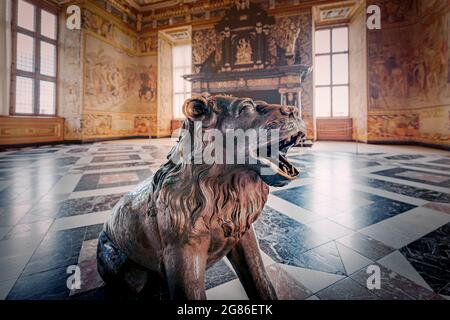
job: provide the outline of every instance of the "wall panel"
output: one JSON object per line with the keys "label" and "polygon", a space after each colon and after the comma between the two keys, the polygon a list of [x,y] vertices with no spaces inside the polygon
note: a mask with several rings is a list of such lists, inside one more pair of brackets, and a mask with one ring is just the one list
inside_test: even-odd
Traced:
{"label": "wall panel", "polygon": [[24,144],[63,141],[64,139],[64,119],[57,117],[12,117],[0,116],[0,145]]}

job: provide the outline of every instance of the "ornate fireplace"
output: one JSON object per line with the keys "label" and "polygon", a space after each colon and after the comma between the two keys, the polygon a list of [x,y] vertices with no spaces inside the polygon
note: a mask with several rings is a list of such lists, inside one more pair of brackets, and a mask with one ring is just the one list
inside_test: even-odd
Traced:
{"label": "ornate fireplace", "polygon": [[283,19],[278,22],[263,9],[260,5],[240,0],[231,8],[227,12],[220,22],[213,29],[194,31],[193,36],[193,61],[195,74],[185,75],[184,78],[192,82],[192,89],[193,93],[230,94],[242,97],[246,96],[251,98],[264,100],[270,103],[281,103],[296,106],[301,110],[302,81],[311,73],[311,67],[301,63],[300,54],[296,54],[296,42],[300,32],[299,26],[289,19]]}

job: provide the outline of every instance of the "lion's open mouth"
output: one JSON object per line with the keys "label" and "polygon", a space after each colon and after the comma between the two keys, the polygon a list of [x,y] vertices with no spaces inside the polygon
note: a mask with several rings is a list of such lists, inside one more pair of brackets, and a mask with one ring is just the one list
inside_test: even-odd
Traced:
{"label": "lion's open mouth", "polygon": [[259,151],[257,155],[257,160],[263,164],[269,167],[277,174],[283,177],[288,180],[293,180],[297,178],[299,174],[298,169],[290,163],[287,159],[287,153],[291,147],[295,145],[299,145],[303,140],[305,136],[303,132],[299,131],[279,141],[278,161],[273,157],[277,154],[269,147],[267,156],[260,156]]}

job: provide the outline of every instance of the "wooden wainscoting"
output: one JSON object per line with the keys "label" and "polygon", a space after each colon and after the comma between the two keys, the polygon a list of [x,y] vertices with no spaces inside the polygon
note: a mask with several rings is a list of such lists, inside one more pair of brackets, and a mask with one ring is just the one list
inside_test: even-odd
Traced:
{"label": "wooden wainscoting", "polygon": [[317,140],[347,141],[352,141],[352,118],[319,118],[316,120],[317,126]]}
{"label": "wooden wainscoting", "polygon": [[39,143],[62,141],[64,140],[64,118],[56,117],[34,117],[12,116],[0,116],[0,145],[17,145]]}

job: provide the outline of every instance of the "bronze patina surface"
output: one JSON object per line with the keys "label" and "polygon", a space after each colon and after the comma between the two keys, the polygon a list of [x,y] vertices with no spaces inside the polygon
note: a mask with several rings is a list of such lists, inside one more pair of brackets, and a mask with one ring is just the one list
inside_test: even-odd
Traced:
{"label": "bronze patina surface", "polygon": [[[299,172],[284,157],[288,149],[303,138],[306,129],[295,108],[228,96],[199,96],[185,102],[183,108],[186,118],[178,143],[168,155],[168,160],[154,175],[127,194],[117,203],[99,238],[97,253],[98,271],[107,284],[138,292],[146,286],[151,286],[155,275],[166,280],[171,299],[206,299],[204,279],[205,270],[227,255],[250,299],[277,299],[276,293],[265,270],[252,224],[259,216],[266,202],[270,186],[283,186],[298,176]],[[244,152],[246,159],[254,158],[253,164],[213,163],[198,163],[178,160],[186,157],[186,146],[195,133],[195,123],[201,123],[200,130],[203,135],[202,151],[214,142],[207,130],[216,129],[223,133],[231,130],[266,129],[279,129],[279,137],[275,143],[280,150],[278,162],[255,151],[262,145],[246,145],[236,147]],[[263,166],[273,174],[261,174]],[[274,142],[270,137],[272,147]]]}

